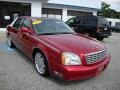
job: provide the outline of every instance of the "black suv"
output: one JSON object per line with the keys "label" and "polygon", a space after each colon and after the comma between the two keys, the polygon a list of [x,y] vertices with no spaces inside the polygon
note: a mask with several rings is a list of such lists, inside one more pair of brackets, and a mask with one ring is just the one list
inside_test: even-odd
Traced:
{"label": "black suv", "polygon": [[99,16],[77,16],[77,17],[69,19],[66,23],[71,27],[74,28],[72,29],[78,33],[81,33],[92,37],[96,38],[101,41],[102,40],[105,38],[106,38],[111,35],[111,27],[109,23],[106,19],[105,17]]}

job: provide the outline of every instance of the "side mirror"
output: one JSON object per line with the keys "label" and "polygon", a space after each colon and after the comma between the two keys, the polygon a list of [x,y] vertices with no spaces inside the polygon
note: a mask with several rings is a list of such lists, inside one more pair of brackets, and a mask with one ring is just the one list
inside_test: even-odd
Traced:
{"label": "side mirror", "polygon": [[30,34],[31,33],[29,29],[25,27],[22,27],[21,30],[21,32],[29,33]]}

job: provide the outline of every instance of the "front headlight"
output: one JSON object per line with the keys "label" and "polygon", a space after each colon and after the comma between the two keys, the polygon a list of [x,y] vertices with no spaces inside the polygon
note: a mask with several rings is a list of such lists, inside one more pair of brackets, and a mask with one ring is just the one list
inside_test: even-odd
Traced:
{"label": "front headlight", "polygon": [[65,65],[81,65],[82,64],[81,60],[79,56],[73,53],[67,52],[63,52],[62,55],[62,64]]}

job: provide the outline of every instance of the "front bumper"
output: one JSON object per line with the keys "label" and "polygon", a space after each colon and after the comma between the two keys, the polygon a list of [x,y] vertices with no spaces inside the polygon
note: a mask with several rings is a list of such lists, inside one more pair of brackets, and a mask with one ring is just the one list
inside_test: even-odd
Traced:
{"label": "front bumper", "polygon": [[98,35],[98,36],[107,38],[107,37],[112,35],[112,33],[111,32],[107,33],[103,32],[99,32]]}
{"label": "front bumper", "polygon": [[84,79],[94,77],[98,75],[104,70],[105,70],[105,69],[108,65],[110,61],[111,57],[110,55],[108,58],[101,62],[93,65],[85,66],[67,66],[59,65],[55,65],[56,68],[54,68],[53,72],[55,76],[56,76],[64,80],[70,81],[75,80]]}

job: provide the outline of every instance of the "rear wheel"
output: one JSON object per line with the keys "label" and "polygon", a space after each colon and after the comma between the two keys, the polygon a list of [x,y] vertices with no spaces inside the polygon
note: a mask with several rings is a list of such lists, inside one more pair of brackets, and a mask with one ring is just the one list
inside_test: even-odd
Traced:
{"label": "rear wheel", "polygon": [[104,38],[105,37],[97,37],[97,40],[102,41]]}
{"label": "rear wheel", "polygon": [[48,76],[49,74],[48,63],[44,55],[39,51],[37,51],[34,56],[35,64],[36,68],[38,72],[41,76]]}
{"label": "rear wheel", "polygon": [[15,46],[12,41],[10,36],[8,36],[7,39],[8,46],[11,48],[14,48]]}

